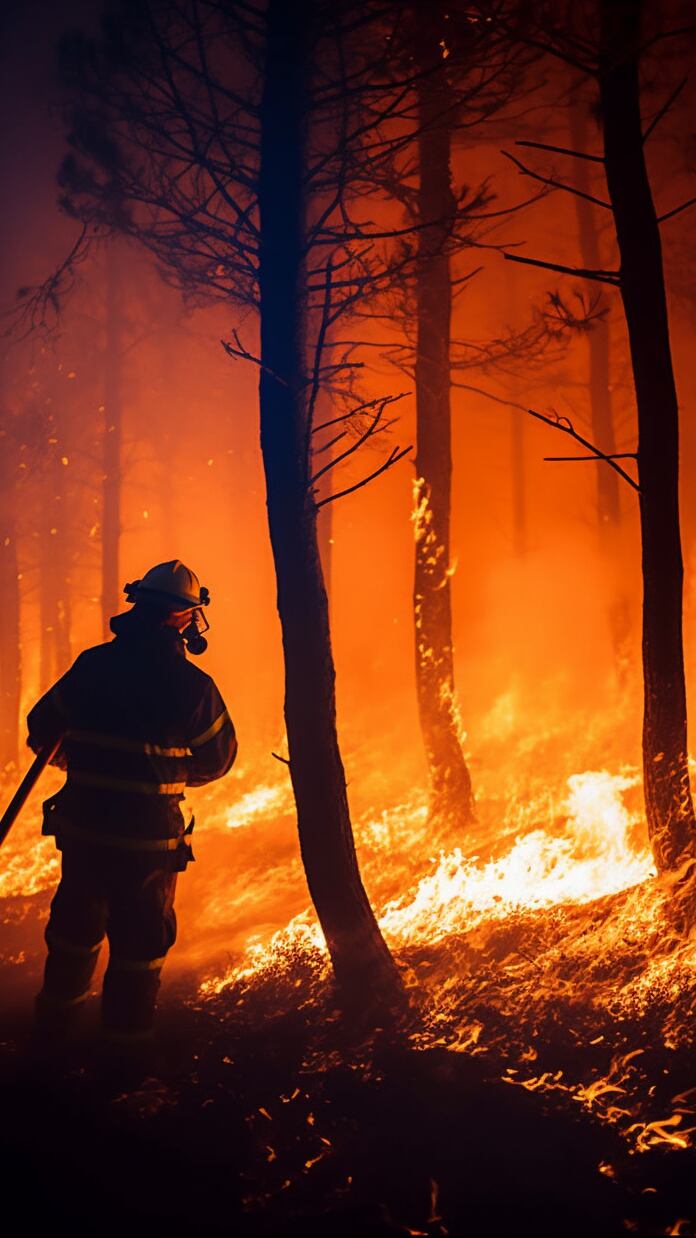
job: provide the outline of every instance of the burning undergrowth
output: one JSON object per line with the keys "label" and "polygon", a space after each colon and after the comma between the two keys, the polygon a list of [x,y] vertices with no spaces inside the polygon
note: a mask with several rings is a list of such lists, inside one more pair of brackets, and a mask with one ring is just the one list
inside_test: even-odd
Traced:
{"label": "burning undergrowth", "polygon": [[[635,770],[614,774],[598,770],[570,776],[551,816],[542,826],[525,805],[514,823],[508,816],[497,829],[483,820],[467,854],[440,835],[439,846],[396,897],[389,897],[391,874],[384,857],[433,850],[425,805],[420,800],[360,819],[356,829],[366,880],[380,912],[380,924],[403,969],[417,1021],[409,1042],[419,1050],[444,1049],[479,1057],[488,1075],[591,1115],[619,1131],[633,1153],[656,1146],[676,1150],[691,1147],[696,1127],[696,1093],[688,1073],[696,1002],[696,946],[679,935],[669,921],[669,892],[656,879],[637,804]],[[266,938],[256,937],[227,972],[204,980],[200,998],[227,1011],[322,1008],[329,981],[328,961],[316,920],[308,910]],[[325,1042],[314,1056],[315,1066],[334,1057]]]}
{"label": "burning undergrowth", "polygon": [[[391,800],[380,773],[362,780],[353,810],[363,876],[384,933],[402,968],[413,1008],[408,1025],[373,1040],[347,1033],[335,1008],[326,949],[307,897],[297,846],[289,781],[281,775],[260,785],[243,769],[234,783],[197,796],[196,811],[204,824],[192,894],[182,898],[184,927],[195,910],[194,951],[182,934],[179,975],[170,970],[199,1046],[191,1072],[173,1089],[150,1088],[130,1101],[145,1114],[173,1112],[179,1104],[242,1113],[250,1148],[245,1213],[286,1208],[292,1194],[301,1213],[312,1191],[335,1202],[347,1192],[356,1151],[345,1132],[346,1112],[367,1103],[383,1106],[381,1089],[420,1075],[430,1126],[424,1139],[440,1140],[437,1109],[447,1102],[440,1075],[444,1071],[463,1105],[470,1091],[509,1121],[520,1103],[594,1133],[587,1145],[591,1172],[653,1192],[672,1173],[656,1164],[681,1164],[696,1140],[696,1091],[691,1064],[696,1006],[696,945],[677,933],[670,919],[670,892],[655,876],[641,812],[639,777],[634,769],[613,767],[566,774],[556,785],[540,774],[523,788],[499,783],[480,796],[477,824],[463,838],[454,822],[432,826],[422,790]],[[4,880],[6,919],[24,904],[45,907],[57,866],[50,844],[36,840],[37,822],[27,819],[11,840]],[[408,1066],[384,1062],[385,1040],[408,1058]],[[413,1232],[437,1233],[426,1208]],[[532,1141],[544,1140],[533,1121]]]}

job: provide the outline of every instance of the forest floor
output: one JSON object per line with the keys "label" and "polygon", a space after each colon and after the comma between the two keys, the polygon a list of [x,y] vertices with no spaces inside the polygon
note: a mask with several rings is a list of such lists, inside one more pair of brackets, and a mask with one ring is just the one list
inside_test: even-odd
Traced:
{"label": "forest floor", "polygon": [[[104,1057],[97,1034],[97,1002],[90,1003],[81,1040],[66,1048],[33,1045],[29,1016],[37,969],[7,965],[2,968],[2,1154],[5,1213],[21,1219],[23,1232],[81,1238],[244,1235],[492,1235],[693,1235],[695,1155],[665,1143],[637,1150],[611,1125],[569,1101],[566,1092],[510,1086],[497,1057],[444,1048],[416,1048],[412,1033],[383,1032],[366,1038],[348,1028],[330,1004],[330,993],[299,958],[276,984],[267,980],[244,992],[233,987],[202,1001],[195,976],[181,972],[165,988],[156,1043],[142,1064],[125,1068]],[[669,1052],[652,1069],[670,1075],[671,1090],[693,1078],[693,1054]],[[554,1064],[560,1077],[569,1049],[559,1036]],[[43,895],[30,900],[29,917],[45,915]]]}
{"label": "forest floor", "polygon": [[84,1037],[67,1049],[34,1045],[31,1027],[32,999],[40,984],[45,921],[59,866],[53,843],[39,837],[39,804],[29,805],[3,849],[0,873],[0,1137],[5,1215],[19,1217],[23,1232],[73,1238],[337,1235],[478,1236],[696,1235],[696,940],[682,940],[669,921],[670,892],[654,876],[642,815],[639,774],[621,763],[624,742],[579,726],[549,728],[540,741],[501,739],[498,712],[477,774],[479,814],[475,827],[434,832],[414,773],[357,749],[350,754],[352,806],[361,870],[387,939],[410,984],[415,1013],[409,1026],[366,1036],[334,1010],[326,960],[308,904],[289,781],[270,757],[236,768],[229,780],[196,794],[196,857],[177,894],[180,937],[164,972],[157,1037],[149,1059],[129,1075],[103,1056],[96,997],[85,1005]]}

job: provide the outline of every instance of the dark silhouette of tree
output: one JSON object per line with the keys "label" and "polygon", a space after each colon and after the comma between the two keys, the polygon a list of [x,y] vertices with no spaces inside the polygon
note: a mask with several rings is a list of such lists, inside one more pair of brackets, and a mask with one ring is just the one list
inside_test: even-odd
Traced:
{"label": "dark silhouette of tree", "polygon": [[[69,206],[90,230],[118,230],[149,248],[190,300],[220,298],[260,310],[260,346],[255,356],[236,335],[225,345],[230,356],[254,362],[260,371],[261,440],[286,668],[285,716],[302,854],[310,889],[341,986],[356,995],[395,993],[399,979],[360,881],[336,730],[334,676],[327,603],[317,545],[317,509],[364,485],[404,455],[396,448],[365,477],[319,498],[316,489],[325,472],[349,459],[381,429],[389,398],[342,404],[346,410],[317,424],[316,403],[327,379],[334,385],[351,364],[325,356],[335,322],[349,311],[375,273],[370,241],[359,235],[345,211],[347,90],[340,61],[355,12],[342,28],[343,8],[306,0],[292,6],[272,0],[264,10],[236,2],[224,7],[192,0],[176,9],[159,2],[109,13],[101,45],[76,38],[65,49],[64,62],[75,93],[72,140],[76,154],[67,159],[61,174]],[[317,469],[313,448],[333,441],[342,447]]]}
{"label": "dark silhouette of tree", "polygon": [[696,829],[688,769],[686,696],[682,636],[682,598],[683,576],[678,496],[679,416],[671,353],[659,226],[646,167],[640,104],[639,68],[642,4],[602,0],[599,78],[606,178],[620,253],[620,289],[627,322],[638,410],[638,450],[643,582],[643,656],[644,690],[643,763],[646,810],[653,848],[660,869],[678,871],[688,857],[693,863]]}
{"label": "dark silhouette of tree", "polygon": [[336,735],[334,673],[329,634],[328,606],[318,551],[315,516],[308,482],[309,410],[305,373],[306,238],[307,98],[311,77],[311,3],[289,6],[281,0],[269,0],[264,87],[261,108],[261,140],[259,182],[259,285],[261,316],[261,439],[267,483],[269,526],[275,561],[286,670],[285,707],[292,781],[298,808],[302,854],[311,894],[331,951],[338,980],[353,990],[372,972],[374,983],[392,985],[392,964],[360,880],[351,829],[343,768]]}
{"label": "dark silhouette of tree", "polygon": [[[643,767],[646,816],[658,869],[682,875],[693,867],[696,830],[687,759],[687,719],[682,636],[682,598],[683,576],[678,497],[679,415],[671,352],[659,225],[693,204],[694,198],[657,216],[645,160],[645,143],[671,106],[673,93],[646,127],[641,119],[640,63],[647,49],[673,33],[667,28],[643,33],[643,4],[638,0],[600,0],[589,16],[589,26],[579,32],[570,12],[560,22],[558,9],[544,14],[534,43],[598,81],[603,155],[561,149],[559,153],[604,166],[609,201],[535,172],[535,178],[582,195],[612,213],[620,258],[620,269],[576,268],[509,253],[511,259],[609,284],[620,290],[628,331],[638,415],[637,453],[608,453],[575,433],[567,419],[555,419],[557,427],[572,434],[583,445],[627,478],[639,494],[641,528],[643,591]],[[638,483],[615,461],[626,455],[637,461]]]}
{"label": "dark silhouette of tree", "polygon": [[[598,308],[605,312],[598,313],[586,335],[589,367],[588,380],[592,434],[592,441],[608,454],[616,453],[616,445],[610,364],[610,332],[611,302],[603,296]],[[600,548],[611,571],[615,572],[620,551],[619,536],[622,521],[619,485],[620,481],[615,471],[598,462],[596,471],[597,483],[597,513]],[[573,196],[577,218],[580,255],[583,266],[590,269],[601,268],[598,207],[590,201],[592,186],[590,175],[592,161],[582,158],[577,161],[576,184],[581,193]],[[627,664],[630,620],[628,600],[623,585],[613,588],[609,606],[609,625],[619,683],[625,683]],[[574,97],[569,109],[569,125],[571,148],[587,154],[589,143],[588,125],[589,115],[583,100]]]}
{"label": "dark silhouette of tree", "polygon": [[416,411],[414,605],[415,667],[420,726],[429,770],[431,819],[465,824],[474,818],[475,805],[471,779],[464,753],[455,684],[451,586],[452,386],[466,386],[454,376],[470,368],[485,369],[544,353],[566,326],[537,314],[531,324],[481,345],[452,337],[453,303],[480,267],[459,275],[454,260],[478,249],[495,248],[484,239],[506,209],[494,210],[490,185],[456,187],[452,163],[459,147],[481,135],[485,128],[523,89],[524,69],[532,58],[517,40],[499,36],[490,15],[504,9],[511,21],[522,9],[515,3],[468,5],[439,3],[408,6],[400,43],[392,47],[392,55],[413,73],[395,134],[387,124],[380,127],[379,155],[370,154],[362,171],[367,191],[380,185],[386,198],[402,203],[408,225],[400,238],[402,261],[395,288],[390,287],[383,317],[399,325],[407,340],[384,350],[414,380]]}
{"label": "dark silhouette of tree", "polygon": [[452,186],[451,151],[456,117],[454,91],[443,61],[443,43],[446,26],[440,6],[417,6],[414,28],[414,59],[419,71],[417,87],[418,133],[417,238],[415,380],[417,425],[414,602],[416,682],[420,722],[430,772],[432,809],[438,815],[470,822],[475,812],[471,779],[462,748],[455,690],[452,623],[450,526],[452,462],[451,437],[451,378],[450,349],[453,294],[450,245],[457,214],[457,202]]}

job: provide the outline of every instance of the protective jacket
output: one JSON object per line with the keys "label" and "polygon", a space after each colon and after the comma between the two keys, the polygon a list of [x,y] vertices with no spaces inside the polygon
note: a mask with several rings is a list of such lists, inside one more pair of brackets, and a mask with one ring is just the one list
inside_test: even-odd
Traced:
{"label": "protective jacket", "polygon": [[44,834],[54,834],[60,847],[67,838],[113,846],[123,850],[172,854],[173,867],[181,870],[192,855],[184,836],[187,825],[181,807],[186,786],[198,786],[223,776],[231,767],[237,752],[236,732],[214,680],[186,659],[184,642],[175,628],[154,623],[135,610],[112,619],[116,640],[84,651],[70,669],[34,707],[28,716],[29,745],[36,750],[62,731],[65,739],[55,761],[68,771],[66,785],[44,805]]}

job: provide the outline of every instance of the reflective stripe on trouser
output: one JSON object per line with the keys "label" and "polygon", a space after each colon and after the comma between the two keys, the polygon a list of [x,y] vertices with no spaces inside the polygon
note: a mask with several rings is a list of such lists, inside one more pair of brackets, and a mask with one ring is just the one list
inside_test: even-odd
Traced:
{"label": "reflective stripe on trouser", "polygon": [[110,959],[104,982],[102,1012],[105,1028],[124,1034],[145,1032],[152,1024],[162,962],[176,938],[176,919],[173,906],[177,876],[158,855],[121,853],[66,840],[62,855],[62,878],[52,904],[46,938],[49,946],[44,993],[62,1001],[78,997],[89,989],[98,955],[96,945],[106,932],[109,941]]}
{"label": "reflective stripe on trouser", "polygon": [[63,1006],[77,1005],[86,999],[98,960],[103,935],[95,943],[72,941],[59,935],[50,921],[46,933],[48,952],[45,965],[42,999],[46,1005]]}

